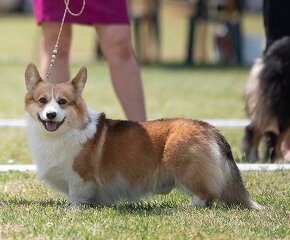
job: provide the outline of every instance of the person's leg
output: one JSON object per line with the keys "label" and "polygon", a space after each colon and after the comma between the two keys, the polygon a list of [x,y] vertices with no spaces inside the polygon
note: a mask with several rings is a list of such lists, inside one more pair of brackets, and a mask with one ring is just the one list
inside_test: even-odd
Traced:
{"label": "person's leg", "polygon": [[[71,38],[72,32],[70,24],[64,24],[60,38],[58,46],[58,50],[54,64],[52,68],[50,78],[52,82],[56,83],[65,82],[70,80],[69,67],[69,55],[71,42]],[[47,74],[50,62],[53,49],[55,44],[57,40],[58,32],[59,34],[60,23],[45,22],[41,24],[42,31],[41,34],[41,73],[43,78],[46,79]]]}
{"label": "person's leg", "polygon": [[97,25],[96,27],[101,47],[106,60],[109,66],[113,87],[120,101],[127,118],[133,121],[143,121],[146,119],[146,115],[144,97],[142,83],[139,66],[134,53],[131,42],[131,34],[129,25]]}

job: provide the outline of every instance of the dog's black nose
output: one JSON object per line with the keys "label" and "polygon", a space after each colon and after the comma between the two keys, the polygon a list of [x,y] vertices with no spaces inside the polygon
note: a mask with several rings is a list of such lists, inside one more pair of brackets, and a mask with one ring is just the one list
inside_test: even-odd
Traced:
{"label": "dog's black nose", "polygon": [[55,113],[57,112],[50,112],[46,113],[47,118],[51,120],[55,118],[57,114]]}

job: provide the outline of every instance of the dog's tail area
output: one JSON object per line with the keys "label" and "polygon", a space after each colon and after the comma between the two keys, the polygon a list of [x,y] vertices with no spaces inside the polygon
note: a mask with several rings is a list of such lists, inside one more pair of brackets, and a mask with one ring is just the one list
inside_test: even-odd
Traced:
{"label": "dog's tail area", "polygon": [[221,149],[222,154],[226,159],[225,163],[227,171],[226,178],[220,193],[219,200],[229,205],[235,205],[245,207],[251,209],[260,210],[263,208],[259,204],[252,200],[248,192],[245,187],[239,170],[233,158],[230,146],[222,136],[222,144],[219,144]]}
{"label": "dog's tail area", "polygon": [[224,202],[228,205],[239,205],[250,209],[261,210],[261,206],[253,200],[251,198],[248,192],[245,187],[239,170],[236,164],[231,160],[228,161],[228,162],[230,170],[230,175],[225,184],[220,196],[220,200]]}

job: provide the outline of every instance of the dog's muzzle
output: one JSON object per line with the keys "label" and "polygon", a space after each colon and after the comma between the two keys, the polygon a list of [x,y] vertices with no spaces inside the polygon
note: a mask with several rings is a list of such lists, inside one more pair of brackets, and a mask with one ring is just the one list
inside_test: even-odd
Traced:
{"label": "dog's muzzle", "polygon": [[37,115],[39,120],[44,126],[47,131],[52,132],[56,131],[64,122],[65,121],[65,117],[62,121],[58,122],[54,121],[48,121],[41,119],[40,115],[39,114]]}

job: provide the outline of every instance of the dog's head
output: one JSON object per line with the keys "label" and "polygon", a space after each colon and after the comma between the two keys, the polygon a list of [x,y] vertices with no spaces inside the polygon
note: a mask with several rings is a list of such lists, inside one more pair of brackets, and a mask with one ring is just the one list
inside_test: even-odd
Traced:
{"label": "dog's head", "polygon": [[58,132],[67,130],[73,128],[82,128],[85,124],[87,120],[87,109],[81,95],[87,79],[87,69],[83,67],[79,71],[75,78],[72,80],[64,83],[56,84],[44,81],[41,77],[35,65],[29,64],[25,72],[25,79],[27,91],[25,98],[25,109],[33,121],[37,123],[37,125],[49,132]]}

